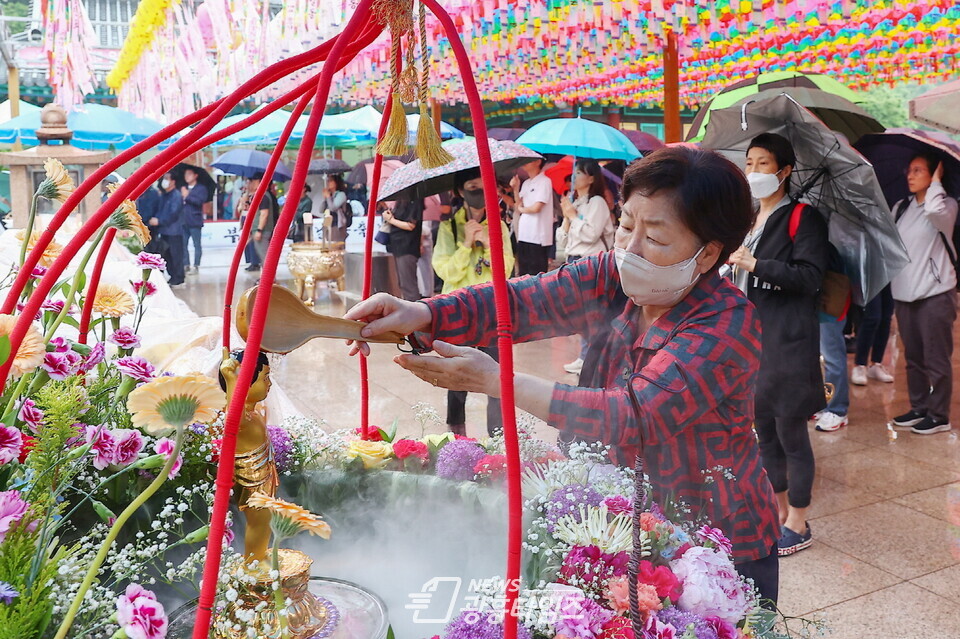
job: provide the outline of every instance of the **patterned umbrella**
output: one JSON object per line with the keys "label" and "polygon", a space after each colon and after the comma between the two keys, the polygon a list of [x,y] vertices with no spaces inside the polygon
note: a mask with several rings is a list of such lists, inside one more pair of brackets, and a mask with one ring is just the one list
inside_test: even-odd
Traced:
{"label": "patterned umbrella", "polygon": [[882,132],[885,128],[865,111],[856,105],[860,96],[829,76],[794,72],[763,73],[733,84],[719,93],[697,113],[687,137],[687,141],[699,141],[703,139],[712,113],[716,110],[733,106],[740,106],[752,100],[759,100],[785,93],[812,112],[831,129],[844,134],[851,142],[855,142],[863,133]]}
{"label": "patterned umbrella", "polygon": [[944,133],[918,130],[906,128],[893,128],[883,133],[864,135],[855,146],[873,165],[887,202],[891,207],[898,201],[909,195],[905,174],[905,170],[913,157],[918,153],[932,153],[941,159],[944,164],[944,187],[948,194],[954,197],[960,197],[960,144]]}
{"label": "patterned umbrella", "polygon": [[[423,169],[419,160],[398,169],[383,183],[380,199],[386,201],[422,198],[454,189],[455,173],[469,169],[478,168],[480,164],[475,140],[450,142],[443,147],[455,157],[453,161],[441,167],[430,169]],[[498,174],[506,174],[535,159],[542,158],[540,154],[515,142],[498,140],[489,140],[492,161]]]}
{"label": "patterned umbrella", "polygon": [[960,79],[940,86],[911,100],[909,104],[910,118],[923,124],[955,134],[960,134],[960,81]]}
{"label": "patterned umbrella", "polygon": [[765,100],[715,111],[702,146],[722,153],[742,167],[750,140],[761,133],[777,133],[790,140],[798,160],[794,169],[799,185],[792,195],[817,207],[829,220],[830,240],[842,256],[854,286],[855,303],[861,304],[871,299],[906,265],[908,258],[873,168],[869,162],[834,132],[830,130],[810,111],[785,93]]}

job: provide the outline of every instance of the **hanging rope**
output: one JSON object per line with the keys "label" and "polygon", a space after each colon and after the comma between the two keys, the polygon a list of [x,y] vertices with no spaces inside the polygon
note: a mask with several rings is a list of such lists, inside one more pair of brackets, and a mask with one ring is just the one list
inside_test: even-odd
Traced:
{"label": "hanging rope", "polygon": [[419,32],[421,59],[421,77],[419,87],[419,103],[420,116],[418,124],[416,140],[416,154],[425,169],[437,168],[453,161],[454,157],[442,147],[441,138],[436,129],[429,112],[429,80],[430,58],[427,43],[426,16],[426,8],[422,1],[419,5]]}

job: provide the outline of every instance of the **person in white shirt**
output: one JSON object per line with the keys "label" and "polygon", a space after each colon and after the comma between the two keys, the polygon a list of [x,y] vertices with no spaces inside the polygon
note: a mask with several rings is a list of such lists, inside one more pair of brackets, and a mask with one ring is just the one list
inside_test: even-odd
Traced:
{"label": "person in white shirt", "polygon": [[907,170],[907,183],[912,196],[894,205],[896,224],[910,259],[909,264],[890,282],[897,321],[904,348],[910,411],[893,419],[893,427],[908,428],[919,435],[951,431],[949,416],[952,392],[953,325],[957,315],[956,302],[957,277],[953,263],[957,250],[952,244],[952,236],[958,213],[958,202],[947,195],[942,184],[944,168],[937,157],[921,153],[913,158]]}
{"label": "person in white shirt", "polygon": [[521,187],[519,177],[515,176],[510,183],[515,193],[519,193],[515,211],[514,229],[517,241],[517,259],[518,275],[535,275],[548,271],[549,255],[554,238],[554,226],[553,187],[549,177],[542,173],[544,159],[536,159],[522,167],[528,176]]}

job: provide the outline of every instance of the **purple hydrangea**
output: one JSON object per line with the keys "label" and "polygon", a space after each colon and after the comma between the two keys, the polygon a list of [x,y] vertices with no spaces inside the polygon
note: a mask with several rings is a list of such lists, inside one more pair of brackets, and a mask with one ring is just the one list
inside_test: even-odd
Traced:
{"label": "purple hydrangea", "polygon": [[684,611],[679,608],[674,606],[660,611],[656,615],[661,622],[672,624],[677,630],[678,636],[686,633],[688,626],[693,625],[696,639],[718,639],[718,635],[713,625],[704,618],[696,613]]}
{"label": "purple hydrangea", "polygon": [[554,628],[558,635],[562,634],[571,639],[593,639],[602,633],[602,627],[614,616],[613,612],[604,608],[577,589],[563,592],[555,610],[559,613],[559,618],[556,622]]}
{"label": "purple hydrangea", "polygon": [[[502,639],[504,635],[503,623],[494,621],[489,618],[497,611],[480,612],[473,610],[465,610],[446,627],[445,639]],[[517,639],[531,639],[532,635],[528,629],[522,625],[518,625]]]}
{"label": "purple hydrangea", "polygon": [[471,480],[475,477],[474,467],[486,454],[485,449],[474,441],[462,440],[457,440],[448,443],[439,451],[437,460],[436,471],[437,476],[442,478],[462,481]]}
{"label": "purple hydrangea", "polygon": [[604,501],[604,497],[595,489],[589,486],[578,484],[572,484],[559,488],[553,492],[545,508],[545,514],[548,524],[548,530],[553,533],[558,522],[562,517],[571,516],[577,524],[581,521],[580,508],[589,506],[598,507]]}
{"label": "purple hydrangea", "polygon": [[293,469],[295,461],[293,453],[293,441],[288,432],[280,426],[269,425],[267,428],[270,441],[273,448],[275,461],[278,472],[282,473]]}

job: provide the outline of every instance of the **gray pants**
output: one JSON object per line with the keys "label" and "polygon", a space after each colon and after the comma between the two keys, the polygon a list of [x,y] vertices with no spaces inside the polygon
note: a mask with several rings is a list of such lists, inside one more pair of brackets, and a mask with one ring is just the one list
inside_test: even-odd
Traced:
{"label": "gray pants", "polygon": [[418,275],[417,271],[418,257],[413,255],[401,255],[395,257],[398,277],[403,299],[410,301],[416,301],[420,299],[420,293],[418,283]]}
{"label": "gray pants", "polygon": [[937,419],[948,420],[949,416],[952,390],[952,378],[953,326],[957,313],[955,291],[951,291],[912,302],[895,301],[895,310],[900,336],[904,345],[908,390],[911,408]]}

